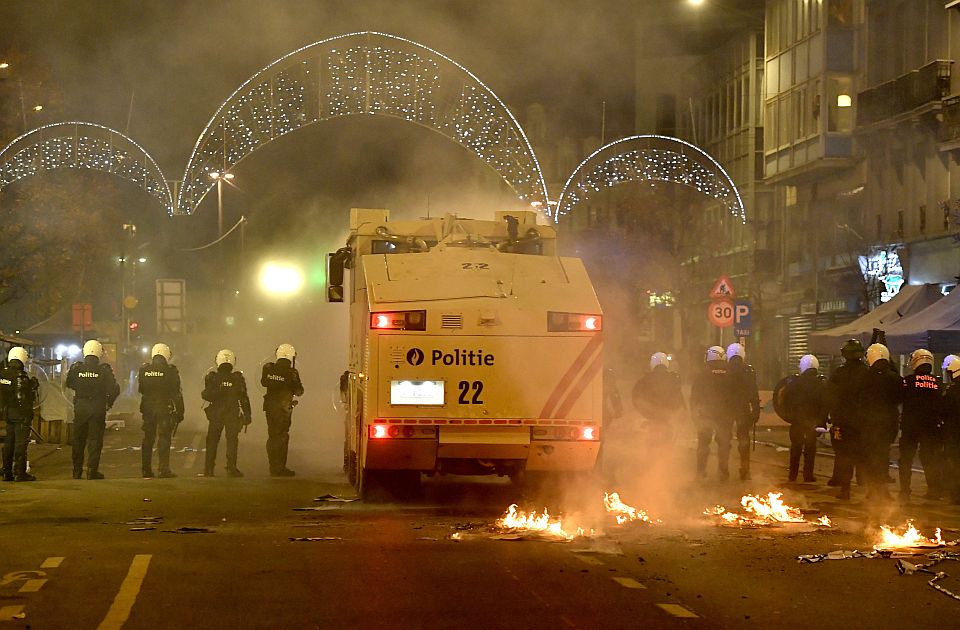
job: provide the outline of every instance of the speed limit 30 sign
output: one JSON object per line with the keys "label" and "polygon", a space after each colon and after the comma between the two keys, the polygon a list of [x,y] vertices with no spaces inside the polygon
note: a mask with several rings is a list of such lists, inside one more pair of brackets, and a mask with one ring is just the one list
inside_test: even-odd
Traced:
{"label": "speed limit 30 sign", "polygon": [[708,308],[708,316],[711,324],[720,328],[724,328],[732,326],[734,322],[734,311],[735,313],[734,303],[728,299],[716,299],[711,302]]}

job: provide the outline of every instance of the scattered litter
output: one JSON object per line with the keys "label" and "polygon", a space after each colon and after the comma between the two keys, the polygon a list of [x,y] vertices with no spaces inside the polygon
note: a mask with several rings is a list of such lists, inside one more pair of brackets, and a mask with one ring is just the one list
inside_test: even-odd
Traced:
{"label": "scattered litter", "polygon": [[342,506],[336,505],[330,506],[318,506],[300,507],[292,508],[293,511],[335,511],[340,510]]}
{"label": "scattered litter", "polygon": [[306,542],[329,541],[342,540],[342,537],[289,537],[289,541],[300,542]]}
{"label": "scattered litter", "polygon": [[454,541],[460,542],[462,539],[462,533],[460,532],[455,532],[450,535],[450,539]]}
{"label": "scattered litter", "polygon": [[151,502],[152,500],[153,499],[147,498],[143,498],[143,502]]}
{"label": "scattered litter", "polygon": [[183,453],[190,453],[199,452],[199,449],[194,448],[189,446],[184,446],[184,447],[176,451],[176,452]]}
{"label": "scattered litter", "polygon": [[26,614],[25,612],[21,612],[16,614],[12,615],[11,619],[24,619],[26,618]]}
{"label": "scattered litter", "polygon": [[438,539],[434,537],[418,537],[417,540],[432,541],[437,541]]}
{"label": "scattered litter", "polygon": [[126,447],[114,448],[113,451],[117,452],[128,451],[132,451],[137,452],[141,451],[141,447],[137,446],[128,446]]}
{"label": "scattered litter", "polygon": [[850,551],[844,550],[837,550],[826,553],[816,554],[810,554],[797,556],[797,560],[801,563],[817,563],[826,560],[839,560],[859,558],[863,558],[870,559],[882,557],[881,551],[873,550],[868,552],[857,550]]}
{"label": "scattered litter", "polygon": [[131,531],[135,532],[140,531],[151,531],[157,529],[154,527],[134,527],[129,529]]}
{"label": "scattered litter", "polygon": [[176,529],[170,530],[162,530],[163,532],[170,533],[184,534],[201,533],[215,533],[214,531],[208,528],[198,527],[181,527]]}
{"label": "scattered litter", "polygon": [[787,447],[778,446],[777,448],[776,446],[775,452],[787,452],[791,449]]}
{"label": "scattered litter", "polygon": [[359,499],[356,497],[343,497],[330,494],[325,494],[320,496],[319,496],[314,499],[315,502],[338,502],[342,503],[353,502]]}
{"label": "scattered litter", "polygon": [[126,522],[125,524],[132,525],[158,524],[163,522],[163,516],[145,516],[143,517],[139,517],[131,521]]}

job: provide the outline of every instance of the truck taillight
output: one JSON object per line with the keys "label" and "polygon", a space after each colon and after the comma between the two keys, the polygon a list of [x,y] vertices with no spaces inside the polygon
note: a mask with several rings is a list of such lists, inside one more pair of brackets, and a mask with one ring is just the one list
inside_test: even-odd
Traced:
{"label": "truck taillight", "polygon": [[383,439],[388,437],[388,433],[387,426],[383,425],[371,425],[369,428],[369,434],[371,439]]}
{"label": "truck taillight", "polygon": [[581,428],[579,439],[582,440],[594,440],[598,439],[598,430],[594,427],[588,427],[590,426]]}
{"label": "truck taillight", "polygon": [[553,332],[563,332],[598,331],[602,330],[602,316],[595,314],[588,314],[557,312],[548,312],[548,331]]}
{"label": "truck taillight", "polygon": [[371,313],[370,320],[370,329],[393,330],[401,330],[426,331],[426,310],[419,310],[417,311],[383,312],[377,312]]}

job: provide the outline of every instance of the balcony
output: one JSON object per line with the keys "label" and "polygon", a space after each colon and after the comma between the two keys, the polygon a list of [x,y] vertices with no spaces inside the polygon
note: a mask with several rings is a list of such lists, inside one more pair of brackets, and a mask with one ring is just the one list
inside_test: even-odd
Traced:
{"label": "balcony", "polygon": [[933,103],[938,103],[950,93],[952,60],[937,60],[902,76],[859,93],[857,105],[857,125],[861,128],[873,125],[917,110]]}

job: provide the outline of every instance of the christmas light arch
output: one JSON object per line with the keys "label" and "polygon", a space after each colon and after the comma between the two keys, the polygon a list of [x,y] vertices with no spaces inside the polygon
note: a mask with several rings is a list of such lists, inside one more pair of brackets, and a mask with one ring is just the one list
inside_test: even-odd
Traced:
{"label": "christmas light arch", "polygon": [[747,222],[744,205],[734,182],[718,162],[699,147],[674,137],[650,134],[627,137],[605,145],[590,155],[578,165],[566,182],[559,198],[554,216],[556,220],[602,189],[634,181],[665,181],[689,186],[716,200],[742,223]]}
{"label": "christmas light arch", "polygon": [[26,177],[57,169],[70,168],[99,170],[129,180],[162,203],[169,214],[173,214],[173,197],[165,178],[154,160],[140,145],[119,131],[98,124],[74,121],[49,124],[33,129],[10,142],[0,153],[0,189]]}
{"label": "christmas light arch", "polygon": [[191,214],[214,185],[210,173],[227,171],[257,149],[275,139],[310,124],[350,115],[378,115],[401,119],[431,129],[467,148],[503,178],[521,200],[546,208],[547,192],[541,169],[525,133],[504,103],[470,71],[438,52],[413,41],[388,34],[366,31],[329,38],[293,51],[250,77],[222,104],[201,133],[188,161],[176,204],[177,212]]}

